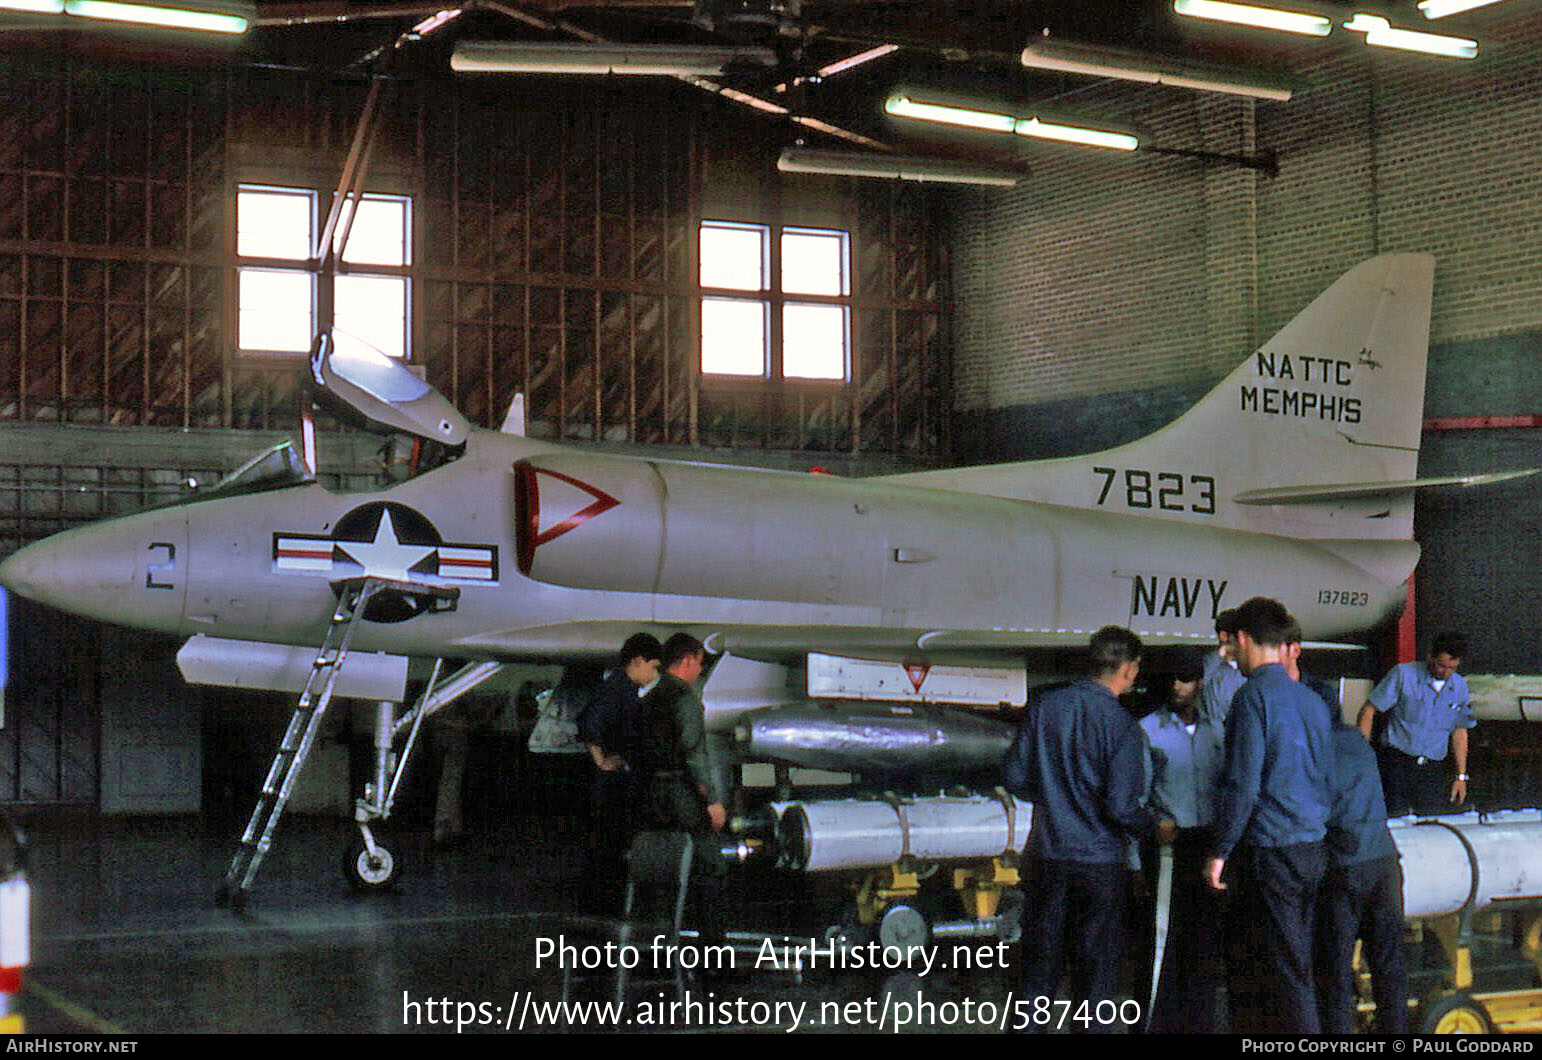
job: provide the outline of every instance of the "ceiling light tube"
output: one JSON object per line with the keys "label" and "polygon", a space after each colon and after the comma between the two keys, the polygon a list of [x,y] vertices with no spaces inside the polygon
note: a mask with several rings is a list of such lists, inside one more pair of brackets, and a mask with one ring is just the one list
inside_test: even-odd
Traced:
{"label": "ceiling light tube", "polygon": [[463,13],[461,8],[442,10],[414,25],[409,32],[421,38],[430,34],[444,25],[459,17]]}
{"label": "ceiling light tube", "polygon": [[1327,36],[1331,30],[1331,20],[1322,16],[1217,0],[1174,0],[1174,10],[1180,15],[1318,37]]}
{"label": "ceiling light tube", "polygon": [[964,161],[916,156],[865,154],[845,151],[787,148],[780,155],[777,166],[783,172],[812,173],[919,182],[934,182],[1003,187],[1014,186],[1026,175],[1024,171]]}
{"label": "ceiling light tube", "polygon": [[251,22],[251,17],[238,13],[228,13],[211,9],[194,9],[122,2],[115,0],[65,0],[65,10],[68,15],[143,25],[238,35],[246,32]]}
{"label": "ceiling light tube", "polygon": [[1387,19],[1380,16],[1358,13],[1343,25],[1348,30],[1365,33],[1368,45],[1464,59],[1475,58],[1479,45],[1475,40],[1393,28]]}
{"label": "ceiling light tube", "polygon": [[886,43],[829,64],[816,71],[816,76],[826,78],[834,76],[871,61],[884,57],[898,50],[898,45]]}
{"label": "ceiling light tube", "polygon": [[19,11],[36,14],[62,14],[64,10],[64,0],[0,0],[0,9]]}
{"label": "ceiling light tube", "polygon": [[1201,90],[1285,102],[1291,98],[1293,89],[1285,82],[1230,68],[1171,60],[1139,53],[1052,41],[1039,41],[1025,47],[1020,58],[1022,65],[1029,68]]}
{"label": "ceiling light tube", "polygon": [[1417,6],[1427,19],[1437,19],[1451,15],[1461,13],[1498,2],[1498,0],[1422,0]]}
{"label": "ceiling light tube", "polygon": [[1036,116],[1017,121],[1014,132],[1022,136],[1112,149],[1122,151],[1135,151],[1139,145],[1138,138],[1132,134],[1092,129],[1044,121]]}
{"label": "ceiling light tube", "polygon": [[935,122],[992,132],[1013,133],[1018,120],[1010,115],[951,106],[918,102],[901,95],[888,98],[885,107],[886,112],[894,116]]}
{"label": "ceiling light tube", "polygon": [[769,66],[775,63],[775,55],[769,48],[701,46],[682,46],[558,44],[520,42],[466,41],[457,43],[451,57],[451,69],[457,72],[522,72],[556,74],[607,74],[695,76],[719,74],[730,64],[743,63]]}

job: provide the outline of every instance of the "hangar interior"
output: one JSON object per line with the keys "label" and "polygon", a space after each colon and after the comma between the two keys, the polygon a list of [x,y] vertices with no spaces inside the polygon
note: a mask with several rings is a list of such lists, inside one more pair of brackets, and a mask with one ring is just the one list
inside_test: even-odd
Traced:
{"label": "hangar interior", "polygon": [[[527,433],[586,449],[857,476],[1091,452],[1144,436],[1178,416],[1349,266],[1383,252],[1430,252],[1437,262],[1419,475],[1467,475],[1539,464],[1542,364],[1542,4],[1505,0],[1429,25],[1410,3],[1315,4],[1338,23],[1360,10],[1479,41],[1476,58],[1454,59],[1382,48],[1341,27],[1321,40],[1185,19],[1160,0],[1013,0],[966,6],[925,0],[471,3],[438,25],[433,4],[258,0],[253,27],[234,41],[0,9],[0,556],[60,530],[185,496],[302,428],[306,350],[247,338],[244,276],[279,275],[312,286],[317,260],[243,244],[241,195],[289,195],[320,223],[367,111],[373,132],[362,190],[403,218],[397,250],[352,272],[397,290],[399,353],[476,426],[496,429],[521,394]],[[410,774],[403,818],[418,840],[410,892],[386,912],[339,905],[326,846],[357,787],[306,795],[317,816],[288,822],[257,917],[229,928],[206,900],[293,705],[285,695],[192,688],[176,672],[176,640],[77,619],[13,596],[7,602],[0,803],[34,826],[36,996],[29,1013],[42,1029],[396,1029],[402,988],[470,996],[498,976],[484,934],[510,918],[522,929],[564,910],[585,808],[586,763],[527,753],[521,694],[556,680],[551,666],[515,670],[485,690],[466,792],[468,820],[491,840],[476,866],[430,857],[431,768]],[[1469,674],[1542,675],[1542,645],[1531,617],[1542,594],[1542,491],[1528,481],[1419,495],[1414,525],[1423,553],[1413,588],[1418,651],[1444,628],[1470,633]],[[772,273],[788,237],[835,241],[841,277],[832,291],[801,292],[768,280],[764,299],[735,302],[763,321],[764,361],[742,375],[703,372],[705,306],[736,301],[702,279],[705,229],[763,238]],[[759,47],[768,54],[718,76],[453,72],[452,55],[463,41]],[[1210,67],[1291,90],[1287,101],[1031,67],[1019,52],[1038,41]],[[900,96],[1138,132],[1140,147],[1127,153],[903,118],[885,105]],[[1471,759],[1480,806],[1542,805],[1542,737],[1519,721],[1479,725]],[[127,966],[170,939],[193,901],[195,930],[174,945],[200,975],[253,956],[229,990],[198,984],[192,969],[159,984],[160,1005],[136,1009],[68,963]],[[904,157],[1012,174],[1007,187],[782,171],[787,149]],[[428,924],[440,941],[324,1002],[304,998],[378,938],[401,943]],[[367,489],[379,475],[375,439],[323,414],[329,486]],[[796,368],[798,296],[845,321],[831,368]],[[326,737],[330,779],[367,772],[368,730],[349,721]],[[227,1000],[277,975],[294,975],[294,996],[233,1011]],[[1369,669],[1394,662],[1396,634],[1384,629]],[[430,971],[476,952],[449,983]],[[301,942],[265,950],[285,930]]]}

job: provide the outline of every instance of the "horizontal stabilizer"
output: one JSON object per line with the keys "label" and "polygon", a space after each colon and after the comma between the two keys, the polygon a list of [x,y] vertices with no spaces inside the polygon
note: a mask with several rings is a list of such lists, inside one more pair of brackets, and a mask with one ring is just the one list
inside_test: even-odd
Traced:
{"label": "horizontal stabilizer", "polygon": [[1418,489],[1441,486],[1471,487],[1490,485],[1537,474],[1542,467],[1516,471],[1496,472],[1476,475],[1434,477],[1410,480],[1306,485],[1249,490],[1232,497],[1235,503],[1249,505],[1296,504],[1395,494]]}

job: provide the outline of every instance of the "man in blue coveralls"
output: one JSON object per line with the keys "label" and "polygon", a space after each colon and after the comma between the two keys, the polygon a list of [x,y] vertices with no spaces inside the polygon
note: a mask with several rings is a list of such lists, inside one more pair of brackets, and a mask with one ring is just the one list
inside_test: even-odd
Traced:
{"label": "man in blue coveralls", "polygon": [[1300,631],[1296,628],[1289,639],[1285,665],[1290,675],[1318,694],[1331,712],[1334,761],[1333,803],[1328,825],[1329,866],[1318,898],[1316,933],[1316,970],[1322,1031],[1337,1034],[1354,1034],[1357,1009],[1352,958],[1357,938],[1363,938],[1376,1006],[1377,1032],[1384,1034],[1408,1034],[1406,958],[1403,947],[1404,911],[1402,896],[1403,879],[1398,852],[1389,830],[1375,755],[1357,729],[1342,721],[1339,696],[1331,685],[1298,668]]}
{"label": "man in blue coveralls", "polygon": [[1204,873],[1213,890],[1230,890],[1228,982],[1234,1032],[1317,1033],[1320,1027],[1312,969],[1313,910],[1328,858],[1324,843],[1331,805],[1332,753],[1328,713],[1318,696],[1289,676],[1283,663],[1294,620],[1278,601],[1253,597],[1238,609],[1237,643],[1240,666],[1249,679],[1233,700],[1226,720],[1226,757],[1215,831]]}
{"label": "man in blue coveralls", "polygon": [[617,663],[578,718],[579,736],[587,746],[596,769],[590,796],[594,818],[593,853],[586,876],[591,904],[595,912],[602,913],[620,910],[625,880],[625,853],[637,828],[637,804],[640,796],[635,769],[637,730],[642,694],[659,679],[662,645],[652,634],[638,633],[628,638],[619,651]]}
{"label": "man in blue coveralls", "polygon": [[1028,847],[1034,860],[1027,894],[1032,915],[1024,919],[1020,961],[1022,994],[1031,1012],[1042,997],[1056,1018],[1047,1024],[1031,1020],[1021,1030],[1038,1031],[1056,1028],[1064,1011],[1052,1006],[1069,943],[1073,992],[1077,1002],[1086,1002],[1088,1020],[1073,1021],[1080,1008],[1073,1006],[1064,1028],[1108,1031],[1118,1024],[1095,1017],[1099,1001],[1115,1000],[1129,869],[1130,841],[1153,834],[1156,818],[1144,807],[1146,742],[1139,725],[1117,700],[1135,685],[1143,645],[1132,631],[1111,625],[1094,634],[1088,647],[1089,678],[1045,694],[1024,721],[1004,763],[1006,789],[1035,805]]}
{"label": "man in blue coveralls", "polygon": [[[1442,633],[1434,639],[1426,662],[1403,663],[1393,668],[1371,693],[1358,718],[1360,731],[1369,741],[1376,712],[1386,712],[1387,722],[1377,753],[1388,812],[1393,817],[1412,812],[1428,816],[1452,811],[1452,805],[1467,801],[1468,730],[1476,725],[1466,683],[1457,671],[1466,650],[1466,638],[1460,633]],[[1455,771],[1447,795],[1445,762],[1448,748]]]}

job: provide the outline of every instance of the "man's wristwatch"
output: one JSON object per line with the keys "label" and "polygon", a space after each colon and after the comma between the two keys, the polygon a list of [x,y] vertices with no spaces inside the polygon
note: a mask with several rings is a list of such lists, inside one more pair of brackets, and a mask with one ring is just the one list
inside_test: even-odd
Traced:
{"label": "man's wristwatch", "polygon": [[1469,774],[1465,773],[1457,773],[1456,780],[1460,782],[1466,782],[1470,779]]}

